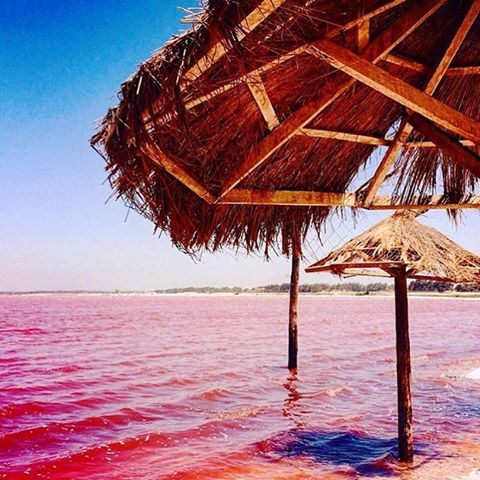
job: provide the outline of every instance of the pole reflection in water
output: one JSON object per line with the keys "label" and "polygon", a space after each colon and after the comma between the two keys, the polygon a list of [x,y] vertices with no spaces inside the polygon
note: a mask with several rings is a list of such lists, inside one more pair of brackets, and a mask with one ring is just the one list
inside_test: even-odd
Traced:
{"label": "pole reflection in water", "polygon": [[302,410],[304,407],[301,402],[302,398],[302,394],[298,390],[298,378],[297,369],[293,369],[289,371],[289,375],[283,385],[288,392],[287,396],[284,401],[284,406],[282,411],[284,416],[290,418],[295,428],[300,429],[305,427],[305,424],[302,420]]}

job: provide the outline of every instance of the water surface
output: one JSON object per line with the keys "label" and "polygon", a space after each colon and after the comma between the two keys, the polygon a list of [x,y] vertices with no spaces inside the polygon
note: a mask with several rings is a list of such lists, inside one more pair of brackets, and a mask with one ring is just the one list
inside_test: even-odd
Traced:
{"label": "water surface", "polygon": [[410,299],[416,456],[414,468],[406,468],[396,461],[396,392],[393,299],[386,297],[302,297],[300,303],[300,368],[296,374],[286,370],[288,297],[284,296],[58,296],[0,296],[0,478],[15,479],[33,478],[99,480],[208,479],[347,479],[400,478],[406,480],[480,478],[475,471],[480,468],[480,380],[474,372],[480,368],[480,301],[463,299]]}

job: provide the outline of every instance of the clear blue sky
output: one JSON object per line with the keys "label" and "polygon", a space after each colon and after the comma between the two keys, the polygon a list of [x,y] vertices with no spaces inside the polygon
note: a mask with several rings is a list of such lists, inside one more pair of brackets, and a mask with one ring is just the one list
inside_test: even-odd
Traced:
{"label": "clear blue sky", "polygon": [[[59,289],[146,289],[193,285],[252,285],[288,281],[289,265],[284,258],[265,263],[259,258],[236,257],[232,252],[214,256],[206,255],[199,264],[173,249],[167,237],[154,238],[152,224],[132,213],[125,223],[126,209],[120,201],[105,203],[110,193],[101,158],[90,148],[88,140],[94,131],[94,123],[116,100],[116,93],[121,82],[135,70],[136,66],[182,28],[180,21],[183,14],[177,9],[177,0],[34,0],[0,0],[0,63],[1,67],[0,84],[0,290]],[[480,224],[478,212],[467,214],[465,224],[454,231],[443,213],[430,213],[426,221],[440,228],[470,249],[479,251]],[[351,222],[331,229],[340,223],[334,221],[326,233],[326,245],[311,244],[310,259],[328,252],[329,248],[352,235]],[[358,224],[356,234],[387,214],[367,214]],[[182,6],[197,6],[194,0],[182,0]],[[303,275],[303,281],[318,281],[320,277]]]}

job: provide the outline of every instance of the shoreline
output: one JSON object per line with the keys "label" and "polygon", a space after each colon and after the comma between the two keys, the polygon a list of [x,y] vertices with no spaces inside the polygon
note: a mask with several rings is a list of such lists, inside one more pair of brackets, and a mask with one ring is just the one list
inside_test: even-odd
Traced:
{"label": "shoreline", "polygon": [[[233,297],[237,296],[242,297],[289,297],[289,292],[241,292],[237,293],[227,292],[214,292],[210,293],[206,292],[187,292],[175,293],[153,292],[116,292],[74,291],[70,292],[66,291],[33,291],[31,292],[0,292],[0,297],[13,296],[112,296],[124,297],[129,296],[164,297]],[[394,292],[392,291],[366,293],[362,292],[348,292],[341,291],[337,292],[300,292],[298,296],[305,297],[309,297],[368,298],[374,297],[389,298],[394,297]],[[480,292],[415,292],[408,292],[409,298],[461,299],[480,299]]]}

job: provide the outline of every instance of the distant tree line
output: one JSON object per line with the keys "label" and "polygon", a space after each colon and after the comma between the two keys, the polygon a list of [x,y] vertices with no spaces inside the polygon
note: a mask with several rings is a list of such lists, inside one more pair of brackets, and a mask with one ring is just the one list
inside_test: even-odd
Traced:
{"label": "distant tree line", "polygon": [[207,287],[190,287],[176,288],[172,288],[161,290],[155,290],[155,293],[173,294],[192,293],[210,294],[217,293],[241,293],[248,292],[251,290],[239,287]]}
{"label": "distant tree line", "polygon": [[480,292],[480,285],[476,285],[456,284],[437,281],[422,281],[418,280],[410,283],[409,288],[410,291],[423,292]]}
{"label": "distant tree line", "polygon": [[[252,288],[230,287],[198,287],[176,288],[171,288],[163,290],[155,290],[156,293],[176,294],[189,293],[253,293],[288,293],[290,288],[290,283],[285,283],[281,284],[271,284]],[[300,284],[299,291],[303,293],[313,293],[344,292],[363,293],[367,294],[371,292],[384,292],[392,290],[393,286],[386,283],[374,283],[364,284],[349,282],[348,283],[330,284],[326,283],[306,284]]]}

